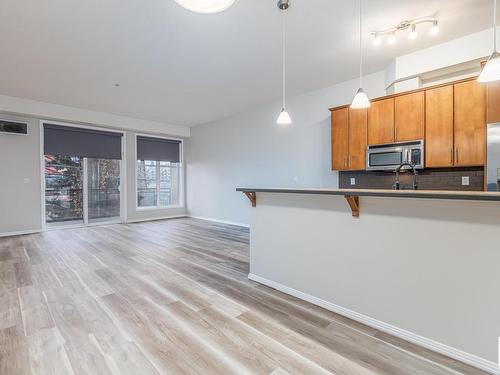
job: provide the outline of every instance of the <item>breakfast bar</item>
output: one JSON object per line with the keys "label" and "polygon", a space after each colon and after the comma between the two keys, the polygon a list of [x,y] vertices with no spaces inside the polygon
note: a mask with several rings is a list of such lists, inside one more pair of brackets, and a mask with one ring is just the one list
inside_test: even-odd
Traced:
{"label": "breakfast bar", "polygon": [[487,201],[500,201],[500,193],[488,192],[452,191],[411,190],[394,190],[372,189],[340,189],[318,188],[314,189],[308,188],[237,188],[236,190],[244,193],[249,198],[254,208],[256,205],[256,193],[275,193],[298,194],[327,195],[344,196],[350,206],[354,217],[359,217],[359,196],[370,197],[408,198],[452,200]]}
{"label": "breakfast bar", "polygon": [[[495,291],[500,283],[500,193],[444,191],[401,191],[361,189],[237,188],[252,201],[250,233],[250,279],[323,307],[409,341],[469,363],[478,363],[484,358],[496,358],[500,329],[500,299]],[[362,214],[355,221],[349,218],[356,208]],[[492,363],[485,362],[484,369]]]}

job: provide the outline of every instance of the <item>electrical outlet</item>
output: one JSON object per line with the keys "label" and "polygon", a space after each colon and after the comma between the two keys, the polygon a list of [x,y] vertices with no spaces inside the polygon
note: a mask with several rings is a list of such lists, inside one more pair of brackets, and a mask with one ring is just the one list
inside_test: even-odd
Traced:
{"label": "electrical outlet", "polygon": [[356,179],[354,178],[350,178],[350,185],[356,185]]}
{"label": "electrical outlet", "polygon": [[462,176],[462,186],[469,186],[470,184],[470,180],[469,176]]}

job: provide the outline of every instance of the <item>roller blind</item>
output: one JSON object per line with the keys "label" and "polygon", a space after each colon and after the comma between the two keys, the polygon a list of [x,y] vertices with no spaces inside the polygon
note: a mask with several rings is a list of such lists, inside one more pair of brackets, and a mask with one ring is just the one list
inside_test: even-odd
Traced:
{"label": "roller blind", "polygon": [[44,124],[44,153],[47,155],[55,155],[74,156],[101,159],[121,159],[121,142],[122,134],[113,132],[104,131],[73,127],[62,126],[49,124]]}
{"label": "roller blind", "polygon": [[165,161],[176,163],[180,162],[180,146],[181,142],[176,140],[172,140],[140,136],[137,136],[137,160],[142,160]]}

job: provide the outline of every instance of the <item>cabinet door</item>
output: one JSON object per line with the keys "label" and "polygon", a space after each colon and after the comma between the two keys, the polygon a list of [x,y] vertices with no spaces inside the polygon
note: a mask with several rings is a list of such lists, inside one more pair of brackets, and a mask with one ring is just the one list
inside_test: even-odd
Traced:
{"label": "cabinet door", "polygon": [[395,98],[395,138],[397,142],[419,140],[424,138],[425,97],[425,93],[422,91],[415,93],[399,96]]}
{"label": "cabinet door", "polygon": [[394,142],[394,98],[390,98],[388,99],[374,101],[368,111],[368,144],[373,145],[375,144],[390,143]]}
{"label": "cabinet door", "polygon": [[349,170],[366,170],[366,156],[367,134],[367,109],[350,109],[348,117],[348,152],[349,150],[348,167]]}
{"label": "cabinet door", "polygon": [[467,166],[484,165],[485,159],[485,141],[486,119],[486,86],[475,81],[459,83],[454,85],[454,111],[455,161],[455,166]]}
{"label": "cabinet door", "polygon": [[331,141],[332,163],[332,170],[344,170],[347,168],[348,156],[348,108],[341,109],[332,111],[331,120]]}
{"label": "cabinet door", "polygon": [[492,82],[487,85],[487,124],[493,123],[500,122],[500,82]]}
{"label": "cabinet door", "polygon": [[425,167],[446,167],[453,166],[454,152],[454,131],[453,114],[454,110],[453,99],[453,85],[432,89],[426,91],[426,110],[425,133]]}

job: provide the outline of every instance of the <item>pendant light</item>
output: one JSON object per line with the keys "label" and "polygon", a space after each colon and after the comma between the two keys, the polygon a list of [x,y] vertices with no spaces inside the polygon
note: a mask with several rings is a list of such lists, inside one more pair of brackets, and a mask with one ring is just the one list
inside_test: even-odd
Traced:
{"label": "pendant light", "polygon": [[493,14],[494,22],[493,26],[494,38],[494,47],[493,52],[483,69],[479,77],[478,81],[483,83],[496,81],[500,80],[500,55],[497,51],[497,40],[496,23],[497,5],[497,1],[493,0],[494,2],[494,10]]}
{"label": "pendant light", "polygon": [[286,42],[285,25],[285,12],[290,6],[289,0],[279,0],[277,5],[282,12],[282,108],[280,113],[277,119],[276,123],[282,125],[287,125],[293,123],[286,109]]}
{"label": "pendant light", "polygon": [[369,99],[367,95],[362,88],[362,64],[363,60],[362,41],[362,0],[360,0],[359,3],[359,56],[360,60],[359,64],[360,82],[360,86],[352,102],[351,107],[353,109],[362,109],[370,107],[370,103]]}
{"label": "pendant light", "polygon": [[212,14],[219,13],[229,8],[234,4],[235,0],[175,0],[178,4],[186,9],[196,13],[205,14]]}

